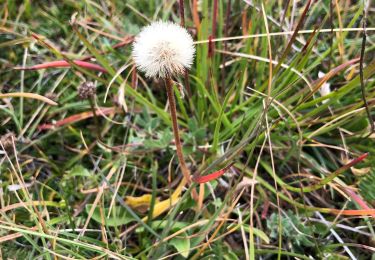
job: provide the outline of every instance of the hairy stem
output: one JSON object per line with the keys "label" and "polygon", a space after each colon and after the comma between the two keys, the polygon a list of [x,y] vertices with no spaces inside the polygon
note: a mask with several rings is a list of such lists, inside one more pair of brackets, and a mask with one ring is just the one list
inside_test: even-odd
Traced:
{"label": "hairy stem", "polygon": [[171,79],[166,77],[165,81],[165,85],[166,87],[169,104],[169,108],[172,122],[172,125],[174,136],[176,148],[177,156],[180,164],[181,170],[188,184],[192,183],[191,182],[191,179],[190,172],[187,167],[184,158],[180,138],[178,125],[177,118],[176,105],[173,90],[173,83]]}

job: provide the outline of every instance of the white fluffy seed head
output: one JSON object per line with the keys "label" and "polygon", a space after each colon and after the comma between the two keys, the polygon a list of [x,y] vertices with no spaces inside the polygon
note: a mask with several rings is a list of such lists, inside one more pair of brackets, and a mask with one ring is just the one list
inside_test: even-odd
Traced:
{"label": "white fluffy seed head", "polygon": [[132,56],[138,69],[146,74],[147,77],[155,77],[164,78],[169,77],[183,73],[185,69],[189,69],[193,62],[195,51],[193,40],[188,31],[177,24],[170,22],[157,21],[143,28],[139,34],[135,39],[133,46]]}

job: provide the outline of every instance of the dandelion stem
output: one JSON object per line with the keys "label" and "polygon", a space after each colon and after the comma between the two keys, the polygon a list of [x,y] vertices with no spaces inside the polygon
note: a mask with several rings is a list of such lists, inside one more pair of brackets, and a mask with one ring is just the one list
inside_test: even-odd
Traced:
{"label": "dandelion stem", "polygon": [[97,114],[96,115],[96,110],[94,104],[93,97],[89,97],[89,101],[90,107],[92,111],[94,119],[94,121],[96,128],[96,132],[98,140],[102,139],[101,138],[101,135],[100,126]]}
{"label": "dandelion stem", "polygon": [[173,90],[173,83],[170,77],[165,79],[165,84],[169,103],[169,107],[172,123],[172,125],[174,136],[176,148],[177,156],[180,164],[181,170],[188,184],[192,183],[191,182],[191,179],[190,172],[187,167],[184,158],[180,138],[178,125],[177,118],[176,105]]}

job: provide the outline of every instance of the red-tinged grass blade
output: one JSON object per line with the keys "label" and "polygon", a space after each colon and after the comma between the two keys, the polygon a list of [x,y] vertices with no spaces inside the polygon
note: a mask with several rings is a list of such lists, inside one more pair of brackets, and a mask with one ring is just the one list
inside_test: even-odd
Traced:
{"label": "red-tinged grass blade", "polygon": [[215,38],[216,36],[217,19],[218,13],[218,0],[214,0],[213,7],[212,13],[213,11],[212,18],[212,38]]}
{"label": "red-tinged grass blade", "polygon": [[92,73],[86,69],[82,68],[76,64],[61,52],[57,48],[53,46],[45,40],[42,40],[46,38],[33,33],[30,35],[35,39],[36,39],[39,44],[44,47],[51,51],[58,59],[62,59],[64,60],[77,70],[94,79],[105,84],[107,84],[106,80],[102,78],[97,76],[97,75]]}
{"label": "red-tinged grass blade", "polygon": [[200,28],[200,20],[198,10],[198,0],[193,0],[193,13],[192,11],[193,18],[193,22],[196,29],[199,34]]}
{"label": "red-tinged grass blade", "polygon": [[321,88],[324,83],[325,83],[334,76],[338,74],[339,72],[343,70],[347,67],[354,64],[358,63],[360,60],[359,58],[355,58],[344,63],[331,70],[323,77],[319,79],[315,82],[315,85],[313,82],[313,90],[305,97],[301,103],[303,103],[308,99]]}
{"label": "red-tinged grass blade", "polygon": [[301,53],[306,53],[307,50],[315,36],[317,32],[318,28],[319,27],[315,26],[313,31],[309,37],[306,41],[306,42],[301,51]]}
{"label": "red-tinged grass blade", "polygon": [[270,205],[270,204],[269,200],[266,200],[263,205],[263,209],[261,215],[261,219],[266,219],[267,217],[268,212]]}
{"label": "red-tinged grass blade", "polygon": [[279,67],[281,64],[281,63],[285,58],[288,54],[291,49],[296,37],[297,37],[298,33],[298,32],[302,27],[304,23],[307,13],[310,8],[311,2],[311,0],[309,0],[306,4],[306,5],[300,18],[298,22],[296,28],[295,26],[294,32],[290,39],[286,48],[282,56],[281,61]]}
{"label": "red-tinged grass blade", "polygon": [[374,216],[375,214],[375,209],[371,209],[353,210],[345,210],[333,209],[329,209],[329,212],[326,212],[336,215],[353,216]]}
{"label": "red-tinged grass blade", "polygon": [[16,92],[12,93],[0,94],[0,99],[5,98],[20,97],[34,99],[42,101],[50,105],[56,106],[58,104],[52,100],[38,94],[33,93],[19,92]]}
{"label": "red-tinged grass blade", "polygon": [[[39,126],[38,129],[41,130],[47,130],[52,129],[56,127],[60,127],[65,125],[70,124],[87,119],[93,117],[94,115],[92,111],[87,111],[81,113],[70,116],[64,119],[60,120],[53,124],[44,124]],[[107,108],[101,108],[96,110],[96,115],[98,116],[111,114],[116,112],[118,110],[114,107],[109,107]]]}
{"label": "red-tinged grass blade", "polygon": [[341,168],[340,169],[346,170],[365,159],[368,155],[368,153],[364,153],[366,154],[363,154],[357,158],[354,159],[347,164]]}
{"label": "red-tinged grass blade", "polygon": [[[135,37],[131,35],[124,37],[123,41],[120,42],[111,46],[111,49],[115,49],[123,47],[132,43],[133,42]],[[95,57],[92,55],[88,55],[90,56],[87,56],[80,58],[80,60],[85,61]],[[108,51],[109,50],[105,50],[105,51],[98,52],[102,55],[107,53]]]}
{"label": "red-tinged grass blade", "polygon": [[[352,190],[349,188],[344,187],[344,191],[363,209],[368,210],[372,210],[366,203],[363,199]],[[375,218],[375,214],[370,215]]]}
{"label": "red-tinged grass blade", "polygon": [[[278,194],[281,199],[289,203],[298,208],[310,211],[317,211],[321,213],[337,215],[352,216],[371,216],[375,213],[375,209],[351,210],[344,210],[332,208],[324,208],[312,206],[308,206],[304,204],[300,203],[293,199],[287,196],[283,193],[276,191],[275,188],[266,181],[259,176],[258,175],[256,179],[259,184],[266,188],[268,190],[275,194]],[[347,165],[343,166],[347,169],[366,158],[368,154],[366,153],[348,163]],[[243,169],[250,177],[253,174],[246,166],[240,163],[236,163],[235,169]]]}
{"label": "red-tinged grass blade", "polygon": [[[16,67],[13,69],[20,70],[36,70],[52,68],[64,68],[71,67],[71,64],[64,60],[58,60],[60,61],[56,61],[48,62],[28,67]],[[105,73],[108,71],[99,65],[83,61],[78,60],[74,60],[73,63],[83,68],[90,70],[99,71]]]}
{"label": "red-tinged grass blade", "polygon": [[368,155],[368,153],[366,153],[354,159],[345,165],[341,167],[325,178],[318,183],[314,185],[306,187],[305,187],[301,190],[304,192],[310,192],[319,189],[330,182],[335,178],[345,171],[351,167],[364,160]]}
{"label": "red-tinged grass blade", "polygon": [[226,167],[217,171],[214,172],[205,176],[198,176],[193,178],[193,181],[197,183],[205,183],[216,179],[223,175],[234,163],[231,163]]}
{"label": "red-tinged grass blade", "polygon": [[299,31],[302,27],[304,23],[307,13],[310,8],[311,2],[311,0],[309,0],[306,4],[303,12],[299,20],[289,41],[287,46],[280,59],[279,62],[274,71],[274,74],[276,74],[280,68],[282,63],[289,53],[292,48],[293,43],[294,43]]}
{"label": "red-tinged grass blade", "polygon": [[180,25],[181,27],[185,27],[185,21],[184,6],[184,0],[179,0],[179,4],[180,18]]}

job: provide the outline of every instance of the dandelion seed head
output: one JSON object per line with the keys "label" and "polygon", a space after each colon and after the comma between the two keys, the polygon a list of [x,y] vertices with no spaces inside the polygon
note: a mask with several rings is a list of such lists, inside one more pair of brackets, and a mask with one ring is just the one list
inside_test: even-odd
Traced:
{"label": "dandelion seed head", "polygon": [[146,74],[147,77],[154,77],[165,78],[183,73],[185,69],[190,69],[193,62],[195,51],[193,40],[188,31],[177,24],[170,22],[157,21],[143,28],[139,34],[135,39],[133,46],[132,56],[138,69]]}

